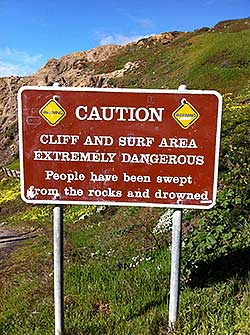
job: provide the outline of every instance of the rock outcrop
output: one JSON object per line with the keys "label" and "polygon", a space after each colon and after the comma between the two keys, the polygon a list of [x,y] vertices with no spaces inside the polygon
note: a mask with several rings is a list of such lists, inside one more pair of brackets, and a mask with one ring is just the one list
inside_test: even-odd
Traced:
{"label": "rock outcrop", "polygon": [[128,72],[131,71],[139,66],[139,62],[128,62],[121,68],[111,72],[96,74],[98,66],[114,56],[122,49],[127,46],[109,45],[96,47],[88,51],[77,52],[64,56],[59,59],[49,59],[45,66],[37,72],[31,76],[19,77],[15,76],[0,78],[0,166],[4,166],[14,158],[12,157],[18,154],[18,135],[17,112],[17,93],[20,87],[25,86],[49,86],[56,82],[62,86],[101,87],[113,86],[108,82],[113,78],[119,78]]}

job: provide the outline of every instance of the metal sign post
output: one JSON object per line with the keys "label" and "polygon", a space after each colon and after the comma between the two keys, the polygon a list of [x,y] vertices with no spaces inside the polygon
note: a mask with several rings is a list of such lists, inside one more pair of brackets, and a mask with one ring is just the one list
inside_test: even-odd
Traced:
{"label": "metal sign post", "polygon": [[[173,330],[176,322],[178,313],[179,297],[179,289],[180,273],[181,251],[181,245],[182,223],[182,209],[178,209],[174,211],[172,219],[172,235],[171,258],[171,265],[170,288],[169,312],[169,328]],[[180,85],[178,90],[185,90],[187,89],[186,85]]]}
{"label": "metal sign post", "polygon": [[63,335],[64,327],[64,274],[63,257],[64,251],[63,253],[64,248],[63,237],[63,205],[56,205],[53,210],[54,237],[54,291],[55,325],[55,335]]}
{"label": "metal sign post", "polygon": [[176,321],[178,313],[179,295],[179,290],[180,270],[181,248],[181,244],[182,222],[182,209],[179,210],[175,210],[173,214],[172,223],[172,237],[171,260],[171,266],[170,289],[169,313],[169,328],[173,329]]}

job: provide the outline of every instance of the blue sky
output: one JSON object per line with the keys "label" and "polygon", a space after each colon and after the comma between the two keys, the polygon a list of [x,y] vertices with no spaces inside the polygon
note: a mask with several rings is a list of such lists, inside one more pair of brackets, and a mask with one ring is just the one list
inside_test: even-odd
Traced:
{"label": "blue sky", "polygon": [[117,0],[88,0],[84,1],[76,0],[0,0],[0,76],[21,75],[27,75],[36,71],[44,65],[50,57],[59,58],[63,55],[77,51],[87,50],[103,44],[124,44],[147,36],[170,31],[191,31],[205,26],[211,27],[222,20],[250,17],[250,0],[127,0],[123,1]]}

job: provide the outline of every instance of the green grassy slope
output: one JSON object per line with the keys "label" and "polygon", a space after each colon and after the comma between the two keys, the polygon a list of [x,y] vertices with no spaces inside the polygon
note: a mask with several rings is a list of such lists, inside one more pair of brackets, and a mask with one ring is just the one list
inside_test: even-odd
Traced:
{"label": "green grassy slope", "polygon": [[[157,44],[148,46],[145,40],[143,46],[129,45],[123,53],[112,58],[97,70],[101,72],[113,70],[129,61],[140,60],[141,66],[125,77],[114,80],[114,86],[150,88],[176,88],[184,82],[192,89],[216,89],[223,94],[223,112],[217,205],[209,211],[184,211],[180,306],[176,334],[185,335],[248,335],[250,315],[250,283],[249,164],[250,148],[249,125],[250,95],[249,74],[250,30],[244,30],[250,20],[224,22],[216,26],[213,31],[204,30],[183,34],[167,45]],[[168,313],[171,229],[169,220],[172,211],[157,208],[121,207],[110,207],[99,213],[95,206],[65,206],[65,323],[66,335],[108,334],[117,335],[168,335]],[[16,229],[22,232],[36,229],[37,237],[27,241],[7,257],[0,257],[0,334],[7,335],[52,335],[54,326],[53,293],[53,255],[51,206],[30,206],[22,203],[19,197],[19,182],[0,175],[0,224],[7,228]],[[157,224],[164,213],[167,224],[163,225]]]}
{"label": "green grassy slope", "polygon": [[[191,89],[215,89],[222,93],[231,92],[238,92],[240,89],[249,85],[250,61],[249,62],[250,39],[250,29],[237,32],[233,30],[229,32],[213,31],[215,32],[201,30],[191,33],[185,33],[181,34],[174,41],[167,44],[163,44],[159,42],[155,44],[151,44],[145,40],[143,45],[138,44],[129,46],[105,65],[97,70],[101,72],[110,71],[123,67],[128,61],[138,61],[141,65],[138,69],[122,78],[114,80],[113,84],[118,87],[157,88],[177,88],[181,84],[185,84]],[[231,25],[240,28],[234,21]],[[249,22],[248,19],[243,22]]]}

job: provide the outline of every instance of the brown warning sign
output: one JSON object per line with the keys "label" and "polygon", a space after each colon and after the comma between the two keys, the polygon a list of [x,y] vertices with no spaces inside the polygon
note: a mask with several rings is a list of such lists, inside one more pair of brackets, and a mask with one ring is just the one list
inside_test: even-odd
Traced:
{"label": "brown warning sign", "polygon": [[20,133],[21,191],[23,200],[29,203],[44,203],[53,204],[60,203],[134,205],[182,208],[211,208],[215,203],[216,195],[221,112],[221,97],[219,93],[212,91],[145,90],[37,87],[23,87],[19,92],[18,98]]}

